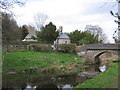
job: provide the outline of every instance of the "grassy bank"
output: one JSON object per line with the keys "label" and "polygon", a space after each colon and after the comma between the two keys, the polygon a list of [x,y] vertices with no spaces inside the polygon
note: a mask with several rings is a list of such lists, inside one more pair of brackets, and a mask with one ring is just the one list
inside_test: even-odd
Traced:
{"label": "grassy bank", "polygon": [[28,51],[25,51],[21,52],[12,52],[6,53],[5,57],[3,61],[3,71],[4,73],[16,71],[14,72],[42,72],[46,73],[49,72],[47,73],[60,72],[58,71],[62,72],[69,71],[73,72],[71,71],[77,71],[75,70],[79,69],[81,62],[82,64],[82,59],[78,56],[74,54],[66,54],[60,53],[40,52]]}
{"label": "grassy bank", "polygon": [[95,78],[88,80],[81,84],[77,85],[77,88],[117,88],[118,86],[118,63],[112,63],[109,69],[106,71],[96,76]]}

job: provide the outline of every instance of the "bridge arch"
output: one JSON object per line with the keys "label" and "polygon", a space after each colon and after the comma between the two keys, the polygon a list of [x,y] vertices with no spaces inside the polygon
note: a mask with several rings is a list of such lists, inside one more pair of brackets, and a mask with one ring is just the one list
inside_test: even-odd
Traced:
{"label": "bridge arch", "polygon": [[94,55],[94,62],[96,63],[100,63],[100,59],[99,58],[102,54],[106,53],[110,53],[114,54],[118,56],[118,52],[114,51],[109,51],[105,50],[107,51],[102,51]]}

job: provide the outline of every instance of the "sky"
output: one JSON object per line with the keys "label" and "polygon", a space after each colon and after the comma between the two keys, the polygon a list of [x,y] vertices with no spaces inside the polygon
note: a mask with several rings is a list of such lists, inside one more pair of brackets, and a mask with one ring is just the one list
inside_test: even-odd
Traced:
{"label": "sky", "polygon": [[59,27],[59,26],[63,26],[63,32],[71,32],[78,29],[84,31],[86,25],[96,25],[100,26],[103,30],[107,37],[107,39],[106,43],[110,42],[113,43],[114,41],[112,38],[112,36],[114,32],[117,28],[117,24],[113,21],[116,19],[112,16],[111,17],[110,10],[111,10],[116,13],[118,8],[116,0],[26,0],[26,4],[22,7],[14,6],[16,7],[11,10],[15,13],[15,18],[18,24],[19,25],[21,26],[25,24],[28,25],[34,25],[34,16],[38,13],[43,13],[47,15],[48,17],[48,18],[44,24],[45,25],[49,23],[49,22],[53,22],[53,24],[57,26],[57,30]]}

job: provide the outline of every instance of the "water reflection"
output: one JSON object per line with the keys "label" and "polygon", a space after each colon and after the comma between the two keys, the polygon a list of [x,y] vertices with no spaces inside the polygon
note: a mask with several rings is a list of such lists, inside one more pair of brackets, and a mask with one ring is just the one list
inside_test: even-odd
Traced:
{"label": "water reflection", "polygon": [[92,72],[90,73],[95,72],[99,72],[100,71],[99,68],[100,64],[95,64],[97,65],[86,66],[88,67],[85,66],[83,71],[88,72]]}
{"label": "water reflection", "polygon": [[[45,90],[43,89],[49,88],[49,90],[50,90],[51,87],[51,89],[52,90],[53,90],[52,88],[54,88],[56,90],[66,90],[66,88],[68,89],[69,87],[69,90],[73,90],[73,89],[78,83],[82,83],[83,82],[87,79],[91,78],[97,75],[100,70],[105,71],[103,69],[105,69],[106,71],[106,66],[100,67],[99,68],[96,64],[96,66],[86,67],[84,68],[83,72],[73,75],[60,76],[42,77],[36,76],[38,77],[29,77],[29,76],[28,74],[28,78],[17,80],[9,79],[11,80],[4,80],[3,78],[3,82],[2,84],[3,88],[14,88],[11,90],[39,90],[39,88],[41,88],[40,90]],[[13,77],[15,76],[13,75],[12,75]],[[104,68],[102,69],[100,68]],[[19,76],[21,76],[20,74]]]}
{"label": "water reflection", "polygon": [[24,90],[31,90],[29,89],[33,90],[36,90],[37,86],[32,86],[28,84],[27,85]]}
{"label": "water reflection", "polygon": [[3,88],[14,88],[13,90],[17,88],[17,89],[21,90],[19,89],[25,90],[29,90],[30,87],[31,89],[32,90],[37,90],[39,88],[53,88],[57,90],[65,90],[65,88],[71,88],[71,89],[72,90],[73,87],[77,85],[78,83],[82,83],[83,82],[87,79],[89,79],[85,76],[80,76],[76,74],[77,75],[68,76],[64,76],[48,77],[44,77],[28,78],[20,80],[3,80]]}
{"label": "water reflection", "polygon": [[58,86],[59,90],[69,90],[67,89],[72,90],[73,90],[73,86],[71,85],[67,85],[69,84],[66,85]]}

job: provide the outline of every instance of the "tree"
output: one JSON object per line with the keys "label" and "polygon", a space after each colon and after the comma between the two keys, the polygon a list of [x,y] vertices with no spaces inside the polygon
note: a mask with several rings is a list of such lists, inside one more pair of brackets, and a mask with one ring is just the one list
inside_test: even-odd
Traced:
{"label": "tree", "polygon": [[41,13],[37,13],[34,17],[35,24],[37,28],[38,31],[40,31],[43,26],[43,25],[48,17],[46,14]]}
{"label": "tree", "polygon": [[100,43],[104,43],[106,41],[106,37],[104,33],[103,32],[102,28],[98,26],[94,25],[96,26],[88,25],[86,25],[85,30],[85,31],[89,32],[95,36]]}
{"label": "tree", "polygon": [[23,1],[25,0],[21,1],[23,0],[0,0],[0,7],[2,10],[12,12],[9,10],[11,7],[12,9],[15,4],[21,6],[22,6],[26,3],[24,2]]}
{"label": "tree", "polygon": [[70,40],[71,38],[71,43],[77,43],[75,44],[79,45],[79,39],[80,41],[83,36],[81,33],[81,31],[76,30],[72,32],[69,34]]}
{"label": "tree", "polygon": [[120,31],[118,30],[116,30],[113,35],[113,40],[114,38],[115,43],[120,43],[120,38],[119,34],[120,36]]}
{"label": "tree", "polygon": [[6,14],[2,13],[2,37],[3,43],[9,43],[14,42],[21,41],[21,32],[16,22],[10,14]]}
{"label": "tree", "polygon": [[[119,20],[114,20],[114,22],[118,24],[118,27],[113,34],[113,38],[115,42],[116,43],[120,43],[120,12],[119,9],[117,13],[113,13],[111,10],[110,13],[111,15],[118,19]],[[120,5],[120,1],[119,0],[115,0],[118,2],[118,6]],[[118,8],[119,8],[120,7],[118,7]]]}
{"label": "tree", "polygon": [[74,30],[76,31],[71,32],[69,35],[70,38],[72,43],[76,43],[77,45],[88,44],[98,43],[98,41],[96,37],[94,37],[94,35],[89,32],[85,31],[81,32],[83,31]]}
{"label": "tree", "polygon": [[56,26],[51,22],[48,24],[44,26],[46,27],[42,27],[41,31],[37,34],[38,41],[41,41],[43,43],[48,43],[52,44],[56,39],[59,34],[58,30],[57,32],[56,30]]}
{"label": "tree", "polygon": [[99,42],[97,38],[92,34],[89,32],[85,31],[81,33],[83,36],[79,41],[79,43],[78,41],[79,45],[86,44],[91,44],[98,43]]}
{"label": "tree", "polygon": [[29,33],[28,32],[28,28],[27,30],[26,25],[23,25],[21,29],[20,27],[22,35],[22,41]]}

